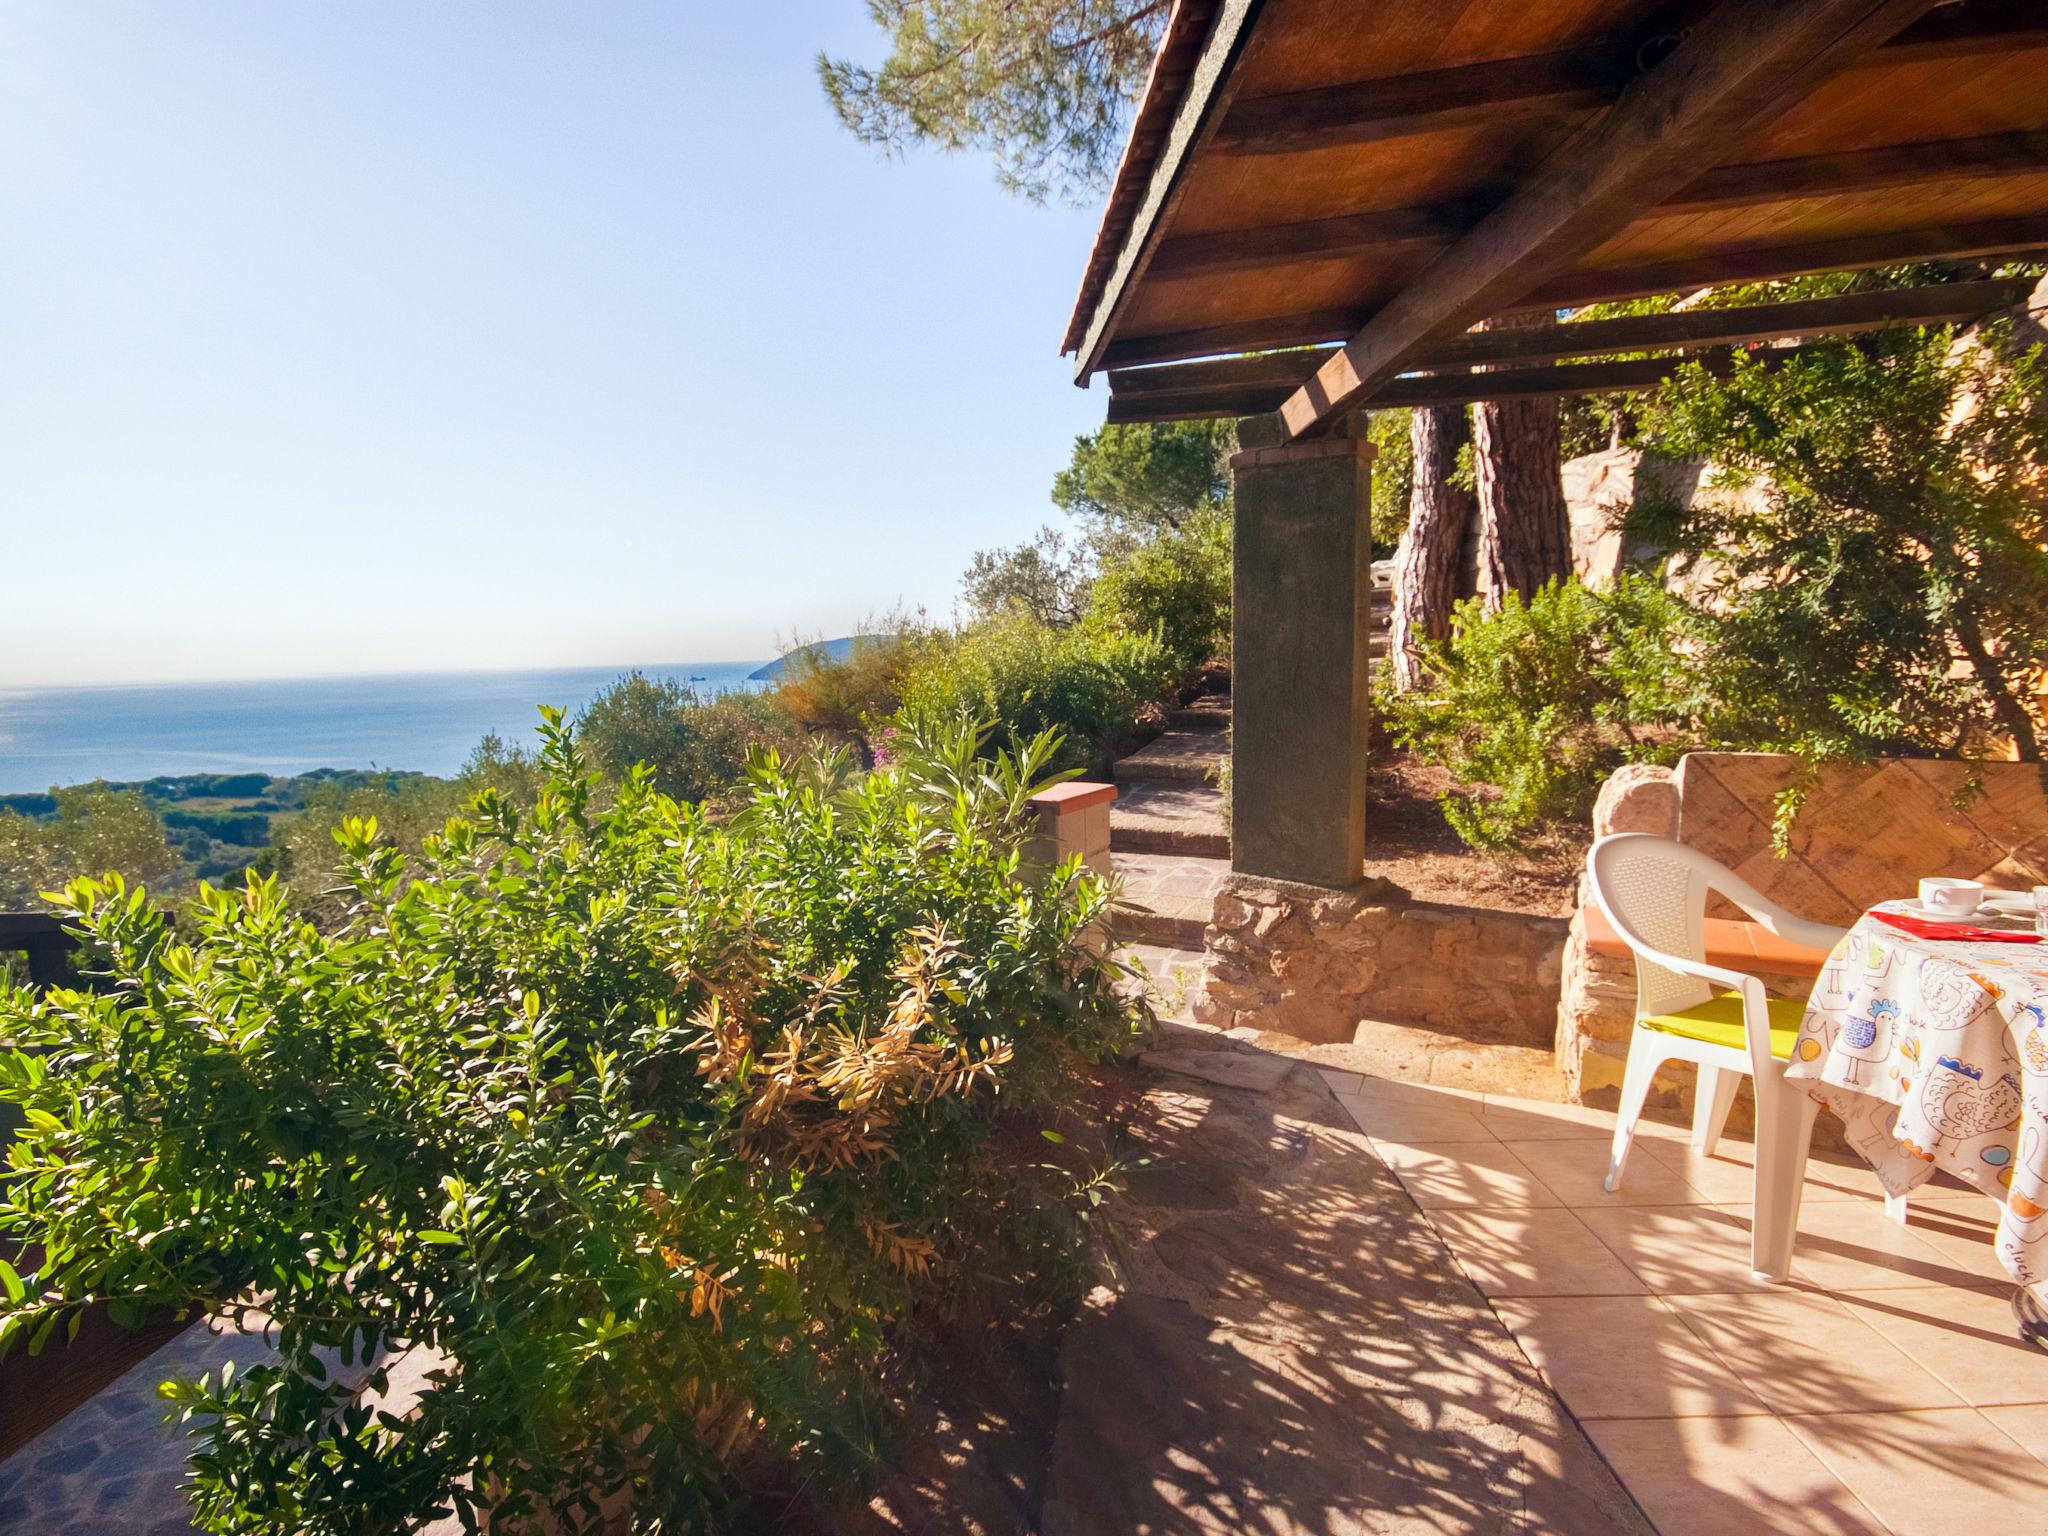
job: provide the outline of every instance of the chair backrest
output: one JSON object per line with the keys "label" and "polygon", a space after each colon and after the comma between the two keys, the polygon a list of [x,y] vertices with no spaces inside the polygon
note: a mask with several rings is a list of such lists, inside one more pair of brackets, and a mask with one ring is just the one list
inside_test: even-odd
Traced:
{"label": "chair backrest", "polygon": [[1637,976],[1639,1015],[1650,1016],[1678,1011],[1709,1000],[1714,991],[1705,980],[1674,971],[1645,957],[1644,948],[1689,960],[1705,962],[1704,915],[1708,891],[1718,885],[1716,873],[1739,885],[1740,879],[1703,854],[1674,841],[1648,834],[1624,833],[1601,838],[1588,853],[1588,874],[1597,903],[1634,955]]}

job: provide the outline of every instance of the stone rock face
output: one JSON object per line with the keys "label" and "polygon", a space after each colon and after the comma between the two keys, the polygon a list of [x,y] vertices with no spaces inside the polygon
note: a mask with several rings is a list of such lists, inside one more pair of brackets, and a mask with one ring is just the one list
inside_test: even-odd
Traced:
{"label": "stone rock face", "polygon": [[1194,1016],[1212,1026],[1277,1032],[1315,1043],[1349,1042],[1364,1020],[1417,1024],[1472,1040],[1517,1044],[1547,1043],[1551,1037],[1566,927],[1564,920],[1419,902],[1391,883],[1372,879],[1341,891],[1233,875],[1217,897],[1206,939],[1211,968]]}
{"label": "stone rock face", "polygon": [[1680,798],[1675,769],[1667,766],[1647,764],[1628,764],[1617,770],[1601,789],[1593,815],[1593,828],[1596,837],[1625,832],[1645,833],[1675,839],[1679,834]]}

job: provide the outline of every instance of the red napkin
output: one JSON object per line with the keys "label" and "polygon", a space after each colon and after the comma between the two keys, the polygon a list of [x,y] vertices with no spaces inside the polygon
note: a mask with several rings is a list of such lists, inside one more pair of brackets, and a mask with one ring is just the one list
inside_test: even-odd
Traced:
{"label": "red napkin", "polygon": [[1875,909],[1870,915],[1913,936],[1926,939],[1980,942],[2042,943],[2041,935],[2007,930],[1996,930],[1970,925],[1930,921]]}

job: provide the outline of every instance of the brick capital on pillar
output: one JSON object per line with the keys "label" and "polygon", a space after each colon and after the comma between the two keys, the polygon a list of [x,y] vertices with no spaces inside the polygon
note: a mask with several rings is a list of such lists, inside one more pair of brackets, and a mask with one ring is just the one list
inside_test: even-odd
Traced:
{"label": "brick capital on pillar", "polygon": [[1361,879],[1364,854],[1366,753],[1370,708],[1368,641],[1371,606],[1370,507],[1372,450],[1359,419],[1335,435],[1286,443],[1267,417],[1244,422],[1231,464],[1235,485],[1233,681],[1232,864],[1241,873],[1341,888]]}

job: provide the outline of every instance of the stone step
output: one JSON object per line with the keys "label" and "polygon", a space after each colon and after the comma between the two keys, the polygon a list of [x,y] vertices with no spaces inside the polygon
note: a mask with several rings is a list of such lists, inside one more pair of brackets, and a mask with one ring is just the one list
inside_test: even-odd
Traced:
{"label": "stone step", "polygon": [[1170,731],[1147,746],[1114,764],[1113,775],[1118,784],[1143,780],[1157,780],[1214,783],[1221,766],[1228,761],[1229,749],[1225,733],[1215,730]]}
{"label": "stone step", "polygon": [[1192,1024],[1192,1003],[1202,990],[1208,957],[1200,950],[1140,942],[1127,945],[1119,951],[1119,957],[1142,972],[1129,983],[1136,989],[1141,989],[1161,1019],[1186,1024]]}
{"label": "stone step", "polygon": [[1228,860],[1126,851],[1113,854],[1113,866],[1122,882],[1122,900],[1131,909],[1118,911],[1113,927],[1118,937],[1139,944],[1201,952],[1215,896],[1229,874]]}
{"label": "stone step", "polygon": [[1227,729],[1231,720],[1230,694],[1213,694],[1199,696],[1188,704],[1169,711],[1169,721],[1174,727],[1182,729],[1213,730]]}
{"label": "stone step", "polygon": [[1111,815],[1111,848],[1114,853],[1166,853],[1198,858],[1227,859],[1230,845],[1221,820],[1222,792],[1212,784],[1141,780],[1121,788]]}

